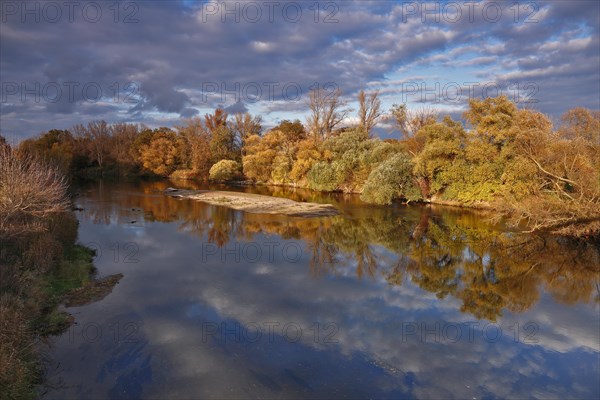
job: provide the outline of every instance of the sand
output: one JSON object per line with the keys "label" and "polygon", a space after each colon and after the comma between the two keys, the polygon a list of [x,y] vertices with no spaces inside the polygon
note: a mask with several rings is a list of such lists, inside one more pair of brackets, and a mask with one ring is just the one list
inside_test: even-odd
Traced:
{"label": "sand", "polygon": [[297,217],[317,217],[338,215],[339,211],[331,204],[324,204],[304,202],[299,202],[289,199],[255,194],[236,192],[204,190],[197,191],[189,190],[182,190],[170,188],[165,191],[165,194],[173,197],[191,199],[204,202],[213,205],[222,206],[251,213],[262,214],[279,214]]}

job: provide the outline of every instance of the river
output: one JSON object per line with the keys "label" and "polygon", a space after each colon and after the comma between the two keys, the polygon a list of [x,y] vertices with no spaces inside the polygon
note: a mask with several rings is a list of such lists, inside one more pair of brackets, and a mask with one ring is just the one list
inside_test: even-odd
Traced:
{"label": "river", "polygon": [[43,398],[158,398],[162,399],[285,398],[600,398],[600,326],[599,285],[600,259],[598,247],[557,238],[522,235],[494,222],[484,213],[447,207],[394,205],[382,208],[361,203],[357,197],[278,188],[235,188],[307,201],[332,203],[342,211],[338,217],[304,218],[251,214],[189,200],[172,199],[161,192],[169,186],[196,188],[194,184],[163,182],[116,183],[100,182],[81,187],[77,199],[80,242],[97,250],[95,261],[99,277],[120,273],[125,276],[109,295],[99,302],[67,309],[77,322],[62,335],[51,338],[45,350],[47,369]]}

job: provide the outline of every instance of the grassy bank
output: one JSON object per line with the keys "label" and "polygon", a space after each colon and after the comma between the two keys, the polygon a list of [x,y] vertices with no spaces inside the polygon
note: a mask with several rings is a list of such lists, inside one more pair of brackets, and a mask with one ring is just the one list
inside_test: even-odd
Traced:
{"label": "grassy bank", "polygon": [[0,310],[0,398],[36,398],[35,385],[42,381],[43,374],[35,344],[43,336],[60,333],[70,325],[71,317],[68,313],[58,311],[58,306],[67,294],[91,281],[94,270],[93,263],[93,251],[75,243],[77,232],[77,220],[71,212],[55,215],[47,221],[47,229],[41,232],[30,232],[14,237],[3,237],[0,255],[1,281]]}

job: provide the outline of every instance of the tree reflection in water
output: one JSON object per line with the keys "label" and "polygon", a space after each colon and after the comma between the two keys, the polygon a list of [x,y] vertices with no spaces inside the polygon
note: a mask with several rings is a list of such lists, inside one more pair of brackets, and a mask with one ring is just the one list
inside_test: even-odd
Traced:
{"label": "tree reflection in water", "polygon": [[[188,200],[179,200],[163,195],[161,191],[175,184],[166,182],[136,184],[134,190],[106,191],[101,183],[89,188],[82,205],[85,210],[82,216],[96,223],[108,224],[113,218],[138,224],[146,222],[180,222],[179,229],[221,247],[233,241],[252,241],[258,235],[276,235],[283,239],[301,240],[309,257],[310,272],[314,276],[345,273],[348,268],[354,268],[358,278],[384,278],[390,285],[401,286],[407,279],[441,299],[451,296],[462,301],[461,311],[482,319],[496,321],[503,311],[524,312],[538,302],[542,288],[558,301],[566,304],[600,302],[600,245],[559,237],[517,234],[490,222],[490,217],[479,212],[430,206],[373,207],[362,204],[354,197],[326,195],[314,192],[281,188],[240,188],[236,189],[292,198],[297,201],[332,202],[343,212],[340,216],[321,218],[294,218],[283,216],[250,214]],[[177,187],[185,187],[180,181]],[[189,188],[197,187],[190,182]],[[86,206],[87,201],[95,202]]]}

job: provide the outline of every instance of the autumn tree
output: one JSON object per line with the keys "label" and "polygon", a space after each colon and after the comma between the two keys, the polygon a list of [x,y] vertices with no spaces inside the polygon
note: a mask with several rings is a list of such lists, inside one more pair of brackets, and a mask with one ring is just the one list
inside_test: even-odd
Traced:
{"label": "autumn tree", "polygon": [[140,160],[143,168],[157,175],[167,176],[176,170],[179,164],[177,140],[176,134],[168,128],[159,128],[153,131],[145,132],[144,142],[139,145]]}
{"label": "autumn tree", "polygon": [[304,127],[299,120],[291,121],[285,120],[275,127],[270,131],[276,131],[280,133],[280,148],[282,156],[286,158],[288,163],[292,163],[297,151],[297,147],[298,143],[306,138],[306,133]]}
{"label": "autumn tree", "polygon": [[221,160],[213,165],[210,169],[209,174],[210,180],[215,181],[220,181],[224,182],[233,180],[240,176],[240,167],[239,163],[233,160]]}
{"label": "autumn tree", "polygon": [[300,120],[297,119],[293,121],[287,120],[281,121],[278,125],[271,129],[276,130],[281,132],[287,141],[292,143],[297,142],[306,138],[306,133],[305,129]]}
{"label": "autumn tree", "polygon": [[306,177],[308,173],[317,162],[321,161],[322,157],[322,153],[318,143],[311,138],[307,138],[298,142],[297,145],[296,157],[292,166],[290,173],[290,178],[294,182],[300,185],[306,185]]}
{"label": "autumn tree", "polygon": [[66,174],[72,171],[75,148],[75,139],[69,130],[58,130],[54,129],[45,133],[38,137],[25,140],[18,146],[17,152],[29,154],[37,158],[41,159],[58,167],[61,173]]}
{"label": "autumn tree", "polygon": [[401,139],[405,141],[414,138],[418,131],[425,126],[436,122],[437,118],[437,113],[434,109],[427,107],[423,107],[412,110],[407,108],[406,104],[394,104],[390,109],[389,114],[386,118],[391,120],[395,129],[401,133]]}
{"label": "autumn tree", "polygon": [[593,144],[600,144],[600,111],[593,111],[582,107],[578,107],[570,110],[563,114],[561,118],[562,124],[558,132],[563,137],[569,139],[575,139],[579,138],[588,141]]}
{"label": "autumn tree", "polygon": [[213,134],[217,129],[227,126],[227,122],[228,114],[224,109],[218,108],[211,114],[206,114],[204,118],[205,120],[205,127],[209,133]]}
{"label": "autumn tree", "polygon": [[528,171],[534,171],[524,178],[528,179],[528,190],[520,201],[510,207],[512,216],[518,221],[526,221],[532,230],[549,230],[578,235],[600,235],[600,179],[599,161],[600,145],[594,141],[593,132],[587,132],[582,128],[578,133],[574,128],[571,132],[562,130],[557,133],[553,133],[551,121],[543,114],[529,110],[519,110],[515,119],[514,129],[514,152],[521,160],[521,169],[529,165]]}
{"label": "autumn tree", "polygon": [[246,148],[246,153],[243,159],[243,166],[244,174],[250,179],[261,182],[273,182],[274,179],[273,174],[274,170],[281,162],[283,157],[284,161],[288,157],[287,152],[289,149],[286,144],[285,136],[280,130],[272,129],[262,137],[255,135],[248,138]]}
{"label": "autumn tree", "polygon": [[494,146],[499,150],[505,145],[509,143],[514,136],[514,131],[511,130],[517,110],[516,105],[505,96],[494,97],[486,98],[482,100],[474,99],[469,99],[469,108],[464,114],[465,119],[470,123],[473,128],[476,135],[485,142]]}
{"label": "autumn tree", "polygon": [[361,90],[358,95],[359,111],[358,110],[359,126],[369,134],[382,116],[383,112],[381,108],[381,102],[379,98],[379,91],[375,91],[367,94],[364,90]]}
{"label": "autumn tree", "polygon": [[298,144],[307,137],[303,126],[299,120],[294,121],[284,120],[270,130],[262,137],[255,135],[249,137],[246,143],[243,160],[244,173],[251,179],[262,182],[281,183],[291,183],[293,179],[289,176],[296,159],[296,154],[298,150]]}
{"label": "autumn tree", "polygon": [[317,88],[310,91],[309,96],[309,101],[308,105],[310,113],[307,119],[307,126],[309,131],[316,140],[323,140],[331,136],[334,130],[346,117],[351,110],[346,107],[346,103],[341,98],[341,90],[337,88],[331,91]]}
{"label": "autumn tree", "polygon": [[101,171],[103,170],[106,158],[109,157],[111,150],[111,134],[109,125],[103,120],[98,121],[91,121],[86,126],[79,124],[73,127],[74,134],[80,138],[81,138],[85,151],[87,152],[91,160],[95,161]]}
{"label": "autumn tree", "polygon": [[139,128],[138,125],[129,123],[117,123],[110,126],[111,138],[112,138],[111,143],[110,155],[118,167],[123,167],[127,170],[134,168],[134,161],[131,157],[131,148],[139,132]]}
{"label": "autumn tree", "polygon": [[187,120],[185,125],[177,127],[180,136],[184,139],[190,154],[189,166],[195,175],[196,174],[205,179],[207,178],[212,163],[212,159],[210,147],[210,134],[203,124],[201,119],[198,116],[189,120]]}
{"label": "autumn tree", "polygon": [[211,132],[211,137],[209,146],[211,155],[212,164],[222,160],[240,160],[241,156],[240,147],[236,139],[235,133],[226,125],[220,125]]}
{"label": "autumn tree", "polygon": [[239,145],[243,148],[245,141],[249,136],[256,135],[260,136],[262,132],[262,116],[253,116],[247,112],[245,113],[238,113],[234,114],[233,119],[229,124],[231,129],[239,142]]}

